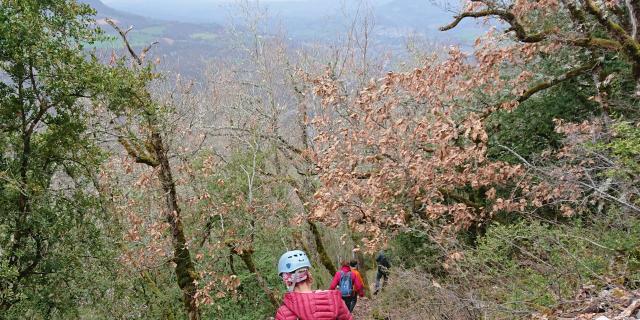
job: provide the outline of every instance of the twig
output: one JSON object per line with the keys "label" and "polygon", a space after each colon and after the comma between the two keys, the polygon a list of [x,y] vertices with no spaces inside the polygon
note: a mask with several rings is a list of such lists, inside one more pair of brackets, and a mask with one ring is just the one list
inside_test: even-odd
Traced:
{"label": "twig", "polygon": [[120,35],[130,55],[134,58],[138,65],[143,65],[145,57],[147,53],[152,47],[159,42],[155,41],[146,47],[142,49],[140,55],[137,54],[130,44],[129,39],[128,41],[127,34],[134,28],[131,26],[126,30],[124,30],[118,26],[112,19],[106,17],[105,21],[115,29]]}
{"label": "twig", "polygon": [[[607,199],[611,200],[637,212],[640,212],[640,208],[626,201],[617,198],[595,187],[578,180],[573,180],[576,184],[594,191],[602,196]],[[513,150],[503,145],[498,144],[498,146],[510,152],[528,167],[529,167],[545,176],[549,177],[554,178],[551,174],[533,165],[516,152]]]}

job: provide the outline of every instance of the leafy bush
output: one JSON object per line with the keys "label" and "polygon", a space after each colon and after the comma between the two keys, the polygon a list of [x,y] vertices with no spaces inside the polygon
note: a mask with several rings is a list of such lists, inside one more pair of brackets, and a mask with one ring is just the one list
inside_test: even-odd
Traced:
{"label": "leafy bush", "polygon": [[519,163],[519,159],[498,145],[503,145],[508,147],[525,158],[529,158],[550,148],[559,148],[561,143],[562,135],[554,131],[553,119],[561,119],[572,122],[579,122],[598,112],[596,104],[588,100],[588,93],[577,89],[575,82],[570,82],[553,89],[543,96],[528,100],[513,111],[499,111],[490,116],[485,127],[490,134],[488,155],[492,158]]}
{"label": "leafy bush", "polygon": [[401,233],[393,239],[392,245],[393,251],[392,257],[396,265],[401,265],[405,268],[412,269],[414,268],[427,273],[434,275],[442,274],[443,271],[441,262],[443,258],[443,255],[434,242],[430,240],[428,234],[415,230]]}
{"label": "leafy bush", "polygon": [[459,265],[458,272],[451,275],[454,282],[463,283],[470,286],[467,290],[474,292],[483,300],[499,307],[490,318],[511,318],[515,316],[511,310],[525,311],[540,310],[555,307],[571,299],[581,286],[588,284],[605,285],[613,282],[620,285],[638,284],[638,247],[640,247],[640,220],[613,210],[609,215],[579,218],[569,224],[558,224],[552,221],[525,220],[509,225],[495,224],[489,227],[486,234],[479,239],[477,247],[468,249]]}
{"label": "leafy bush", "polygon": [[409,319],[431,320],[450,319],[467,320],[480,318],[469,298],[453,290],[443,287],[428,274],[418,269],[394,269],[389,279],[389,284],[376,298],[375,305],[371,313],[371,319]]}

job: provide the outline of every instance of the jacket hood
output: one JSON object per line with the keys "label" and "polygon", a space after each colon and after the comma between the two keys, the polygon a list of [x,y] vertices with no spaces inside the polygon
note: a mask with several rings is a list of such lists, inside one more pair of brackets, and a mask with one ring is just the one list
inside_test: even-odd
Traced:
{"label": "jacket hood", "polygon": [[351,267],[349,266],[342,266],[341,269],[341,271],[345,272],[349,272],[351,271]]}

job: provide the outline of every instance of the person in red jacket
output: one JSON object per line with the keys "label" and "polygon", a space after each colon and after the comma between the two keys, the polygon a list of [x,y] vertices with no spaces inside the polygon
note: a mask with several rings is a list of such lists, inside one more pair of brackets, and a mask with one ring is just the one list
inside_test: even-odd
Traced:
{"label": "person in red jacket", "polygon": [[310,262],[306,254],[300,250],[295,250],[284,253],[279,260],[278,268],[278,272],[284,283],[288,291],[284,296],[283,303],[278,309],[275,318],[277,320],[352,320],[352,316],[343,301],[340,292],[335,290],[312,290],[311,286],[313,279],[309,270],[311,266]]}
{"label": "person in red jacket", "polygon": [[341,269],[335,274],[330,286],[330,290],[334,290],[338,287],[336,291],[340,292],[343,299],[348,308],[349,312],[352,312],[356,304],[357,300],[356,292],[360,297],[364,297],[364,287],[361,280],[357,276],[352,270],[348,261],[343,261],[341,264]]}

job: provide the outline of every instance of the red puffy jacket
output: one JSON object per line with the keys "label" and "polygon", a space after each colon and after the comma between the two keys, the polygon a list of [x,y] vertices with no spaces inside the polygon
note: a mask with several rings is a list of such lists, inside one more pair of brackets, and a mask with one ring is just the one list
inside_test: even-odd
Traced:
{"label": "red puffy jacket", "polygon": [[285,293],[283,305],[277,311],[275,319],[278,320],[352,320],[352,317],[341,297],[340,292],[335,290],[330,290],[326,291],[316,291],[304,293],[296,292]]}

